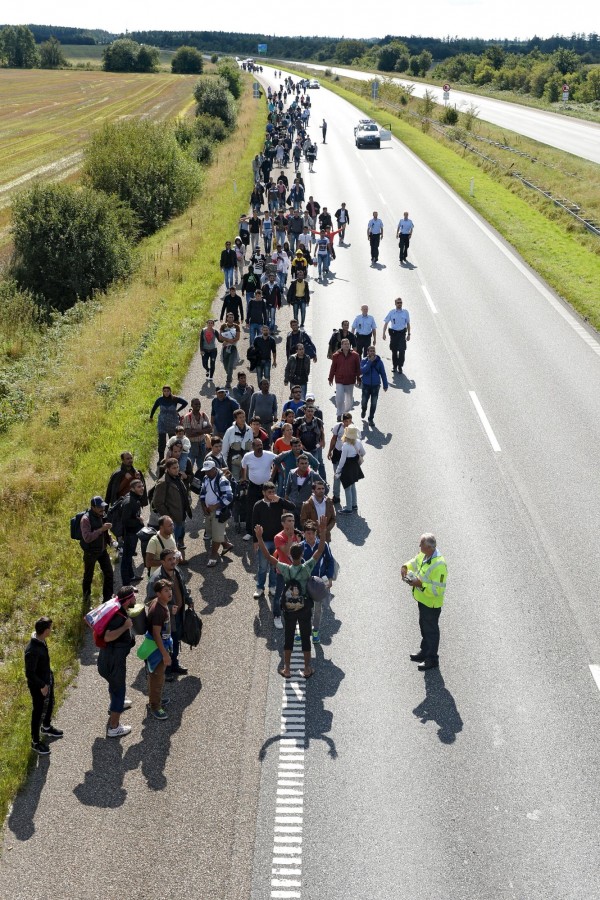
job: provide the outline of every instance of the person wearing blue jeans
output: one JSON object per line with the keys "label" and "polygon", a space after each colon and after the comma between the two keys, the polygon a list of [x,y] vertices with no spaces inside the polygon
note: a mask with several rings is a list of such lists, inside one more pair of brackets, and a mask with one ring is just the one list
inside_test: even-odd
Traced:
{"label": "person wearing blue jeans", "polygon": [[224,274],[225,286],[227,290],[234,285],[234,273],[237,262],[236,254],[235,250],[232,250],[231,241],[226,241],[225,249],[221,252],[220,263],[220,267]]}
{"label": "person wearing blue jeans", "polygon": [[[277,496],[275,484],[268,480],[262,487],[262,499],[255,502],[252,514],[252,530],[257,525],[261,525],[263,529],[263,538],[271,554],[275,549],[274,539],[281,526],[282,516],[285,512],[293,512],[294,507],[292,503]],[[268,559],[261,553],[257,553],[256,590],[254,596],[257,600],[264,595],[268,572],[269,590],[270,594],[276,594],[276,571],[269,563]],[[254,550],[258,552],[258,545],[255,540]]]}
{"label": "person wearing blue jeans", "polygon": [[361,417],[365,418],[370,400],[370,406],[368,424],[374,425],[374,417],[377,406],[379,392],[382,384],[384,391],[388,391],[388,381],[383,362],[377,354],[374,345],[367,348],[367,356],[360,363],[361,373],[362,392],[361,403]]}
{"label": "person wearing blue jeans", "polygon": [[248,303],[246,321],[250,328],[249,338],[250,346],[253,346],[256,339],[261,333],[262,326],[268,326],[269,316],[269,312],[266,303],[263,298],[261,289],[257,289],[254,296]]}

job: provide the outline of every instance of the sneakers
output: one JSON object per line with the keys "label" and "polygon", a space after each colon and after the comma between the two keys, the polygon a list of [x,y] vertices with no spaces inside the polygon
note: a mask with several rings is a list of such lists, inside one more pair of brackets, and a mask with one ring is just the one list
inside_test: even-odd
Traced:
{"label": "sneakers", "polygon": [[312,633],[312,639],[313,643],[320,643],[320,634],[319,630],[313,628]]}
{"label": "sneakers", "polygon": [[188,673],[188,669],[178,664],[176,665],[171,667],[171,672],[175,674],[182,675],[187,675]]}
{"label": "sneakers", "polygon": [[151,714],[157,719],[162,721],[167,719],[168,715],[164,709],[160,708],[155,710],[151,708],[150,709]]}
{"label": "sneakers", "polygon": [[31,749],[36,753],[41,756],[49,755],[51,751],[49,747],[45,743],[41,741],[31,741]]}
{"label": "sneakers", "polygon": [[301,644],[301,637],[299,633],[296,633],[294,636],[294,645],[296,646],[300,646]]}
{"label": "sneakers", "polygon": [[107,728],[107,738],[120,738],[128,735],[132,730],[131,726],[119,724],[116,728]]}
{"label": "sneakers", "polygon": [[41,734],[55,738],[59,738],[63,737],[63,731],[52,726],[47,727],[42,725],[41,728]]}
{"label": "sneakers", "polygon": [[252,535],[250,534],[245,534],[243,537],[243,541],[247,542],[252,540]]}
{"label": "sneakers", "polygon": [[[130,709],[133,705],[131,700],[129,698],[125,698],[123,705],[123,711]],[[111,714],[111,710],[109,705],[108,712],[110,714]]]}
{"label": "sneakers", "polygon": [[279,630],[283,629],[283,624],[281,616],[276,616],[273,621],[274,623],[274,627]]}
{"label": "sneakers", "polygon": [[269,587],[268,591],[269,595],[274,596],[276,592],[276,587]]}
{"label": "sneakers", "polygon": [[255,599],[259,599],[264,597],[264,590],[258,589],[254,592],[253,597]]}

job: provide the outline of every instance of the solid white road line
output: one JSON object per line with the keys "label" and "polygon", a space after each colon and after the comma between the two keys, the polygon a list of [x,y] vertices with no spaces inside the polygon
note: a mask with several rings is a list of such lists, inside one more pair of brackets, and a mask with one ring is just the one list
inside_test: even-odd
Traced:
{"label": "solid white road line", "polygon": [[596,664],[589,664],[590,671],[599,690],[600,690],[600,665]]}
{"label": "solid white road line", "polygon": [[497,440],[487,417],[475,392],[473,391],[469,391],[470,396],[490,442],[493,450],[496,452],[500,452],[501,448]]}

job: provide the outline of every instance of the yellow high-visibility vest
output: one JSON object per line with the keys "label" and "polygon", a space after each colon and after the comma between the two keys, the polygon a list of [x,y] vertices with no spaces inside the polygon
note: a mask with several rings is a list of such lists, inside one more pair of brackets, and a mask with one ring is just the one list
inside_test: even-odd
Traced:
{"label": "yellow high-visibility vest", "polygon": [[424,553],[421,552],[411,560],[405,564],[408,570],[413,572],[422,582],[423,588],[413,587],[412,591],[414,599],[428,607],[437,608],[442,607],[444,600],[447,578],[447,566],[444,558],[440,553],[428,561]]}

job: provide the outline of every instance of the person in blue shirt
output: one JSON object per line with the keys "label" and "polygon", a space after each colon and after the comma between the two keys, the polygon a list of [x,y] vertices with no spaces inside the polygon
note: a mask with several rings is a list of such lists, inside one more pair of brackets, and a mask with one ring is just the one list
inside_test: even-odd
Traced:
{"label": "person in blue shirt", "polygon": [[295,415],[305,406],[305,401],[302,397],[302,388],[298,385],[293,385],[291,389],[291,398],[284,403],[283,410],[284,415],[289,410],[293,411]]}
{"label": "person in blue shirt", "polygon": [[211,424],[214,436],[223,437],[228,428],[233,424],[234,417],[234,413],[239,407],[238,403],[229,396],[228,391],[225,387],[217,387],[216,396],[213,400],[211,407]]}
{"label": "person in blue shirt", "polygon": [[[329,544],[325,542],[325,548],[321,557],[313,570],[312,575],[321,578],[326,584],[328,589],[331,589],[334,571],[334,559]],[[317,536],[317,522],[307,520],[304,526],[304,539],[300,545],[302,549],[302,557],[304,561],[311,559],[316,552],[320,544],[320,540]],[[312,632],[313,643],[320,643],[320,625],[322,613],[322,602],[315,600],[313,609]]]}
{"label": "person in blue shirt", "polygon": [[372,346],[367,349],[367,357],[361,361],[360,365],[361,371],[362,393],[361,402],[361,416],[364,420],[367,412],[367,408],[370,399],[370,409],[368,421],[369,425],[374,425],[374,417],[377,406],[379,392],[382,384],[384,391],[388,391],[388,382],[384,365],[380,357],[376,353],[375,347]]}

